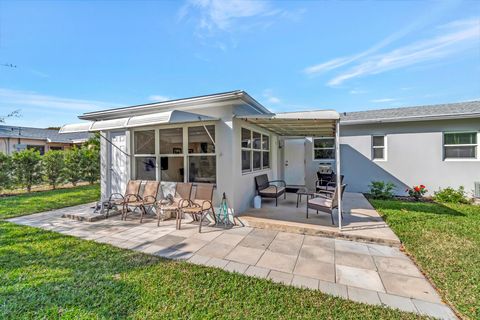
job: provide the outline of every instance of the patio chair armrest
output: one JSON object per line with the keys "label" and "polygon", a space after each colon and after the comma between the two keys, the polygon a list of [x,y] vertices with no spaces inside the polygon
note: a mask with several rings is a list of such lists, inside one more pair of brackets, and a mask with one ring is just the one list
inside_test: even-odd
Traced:
{"label": "patio chair armrest", "polygon": [[[156,197],[151,195],[148,195],[142,199],[143,204],[152,204],[156,203]],[[148,200],[149,199],[151,200]]]}
{"label": "patio chair armrest", "polygon": [[[202,211],[208,210],[214,207],[213,206],[213,205],[211,201],[209,200],[204,200],[201,205]],[[207,204],[207,206],[204,205]]]}
{"label": "patio chair armrest", "polygon": [[137,194],[128,194],[124,196],[124,200],[126,203],[131,202],[132,202],[131,197],[135,198],[134,199],[133,201],[143,201],[142,197]]}
{"label": "patio chair armrest", "polygon": [[112,193],[109,198],[108,201],[110,202],[115,199],[112,198],[115,196],[119,196],[121,197],[117,198],[117,200],[120,199],[125,199],[124,195],[123,195],[120,193]]}
{"label": "patio chair armrest", "polygon": [[336,186],[336,181],[330,180],[332,181],[327,182],[326,186]]}
{"label": "patio chair armrest", "polygon": [[321,191],[323,192],[316,192],[312,194],[316,197],[328,198],[332,198],[331,197],[333,194],[333,192],[325,191],[326,192]]}
{"label": "patio chair armrest", "polygon": [[191,205],[191,201],[188,199],[181,199],[178,204],[178,207],[181,208],[189,207]]}

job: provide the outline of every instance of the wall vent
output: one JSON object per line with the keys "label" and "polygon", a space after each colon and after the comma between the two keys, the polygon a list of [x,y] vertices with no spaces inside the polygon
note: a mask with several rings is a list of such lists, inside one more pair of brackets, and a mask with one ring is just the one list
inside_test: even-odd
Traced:
{"label": "wall vent", "polygon": [[475,182],[474,185],[475,183],[475,188],[474,197],[480,199],[480,182]]}

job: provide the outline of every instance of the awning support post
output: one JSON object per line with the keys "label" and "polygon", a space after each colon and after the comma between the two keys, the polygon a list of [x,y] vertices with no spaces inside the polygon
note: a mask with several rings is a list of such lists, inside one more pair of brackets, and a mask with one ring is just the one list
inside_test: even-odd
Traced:
{"label": "awning support post", "polygon": [[340,162],[341,164],[340,153],[340,120],[337,120],[336,123],[335,133],[335,137],[336,165],[336,180],[337,178],[336,184],[338,192],[337,191],[338,203],[338,213],[339,229],[341,232],[342,226],[342,194],[341,189],[342,191],[341,180],[341,167]]}

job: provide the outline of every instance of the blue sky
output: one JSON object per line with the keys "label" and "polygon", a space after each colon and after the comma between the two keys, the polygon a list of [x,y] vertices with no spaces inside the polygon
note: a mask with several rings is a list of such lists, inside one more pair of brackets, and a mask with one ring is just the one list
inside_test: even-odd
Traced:
{"label": "blue sky", "polygon": [[277,111],[328,109],[347,111],[472,100],[480,98],[480,1],[215,1],[198,1],[46,2],[0,1],[0,64],[14,64],[16,68],[0,66],[0,116],[21,108],[22,117],[8,120],[9,125],[51,126],[78,121],[75,116],[88,111],[240,89],[245,90],[270,109]]}

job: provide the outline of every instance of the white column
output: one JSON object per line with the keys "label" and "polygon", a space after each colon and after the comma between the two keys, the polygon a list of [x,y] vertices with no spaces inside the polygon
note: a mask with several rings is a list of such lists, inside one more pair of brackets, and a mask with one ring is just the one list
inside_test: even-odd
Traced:
{"label": "white column", "polygon": [[341,189],[342,191],[341,180],[341,167],[340,162],[341,164],[340,153],[340,123],[339,125],[340,120],[336,121],[335,135],[335,139],[336,161],[336,177],[337,179],[336,184],[338,192],[337,194],[338,200],[338,210],[339,230],[343,229],[342,228],[342,194]]}

